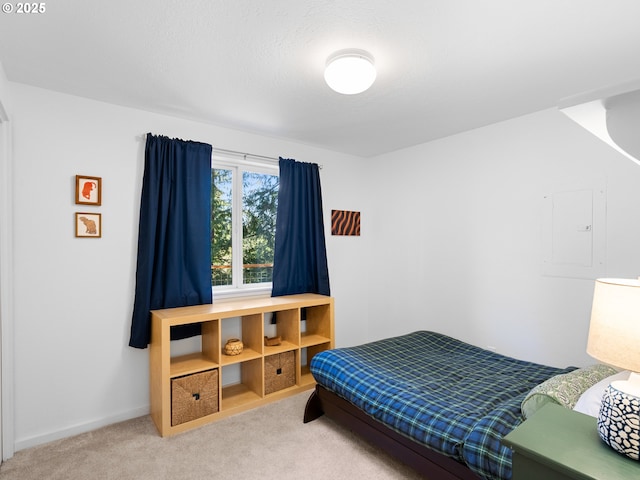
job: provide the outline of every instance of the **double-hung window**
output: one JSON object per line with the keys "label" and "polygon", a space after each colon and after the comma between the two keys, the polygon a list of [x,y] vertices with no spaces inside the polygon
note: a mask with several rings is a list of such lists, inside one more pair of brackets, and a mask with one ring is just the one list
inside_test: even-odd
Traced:
{"label": "double-hung window", "polygon": [[270,291],[272,278],[278,189],[279,185],[278,165],[273,162],[248,161],[246,157],[216,153],[214,149],[211,174],[212,185],[211,206],[211,276],[214,295],[221,295]]}

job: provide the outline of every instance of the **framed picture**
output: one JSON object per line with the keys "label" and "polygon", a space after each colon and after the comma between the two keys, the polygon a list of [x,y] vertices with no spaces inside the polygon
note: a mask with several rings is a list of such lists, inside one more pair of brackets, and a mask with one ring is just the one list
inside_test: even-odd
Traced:
{"label": "framed picture", "polygon": [[360,236],[360,211],[331,210],[331,235],[350,236]]}
{"label": "framed picture", "polygon": [[76,175],[75,204],[94,205],[99,206],[101,205],[102,185],[101,177],[96,177],[80,175]]}
{"label": "framed picture", "polygon": [[75,212],[75,236],[82,238],[100,238],[102,233],[101,214],[97,213],[79,212]]}

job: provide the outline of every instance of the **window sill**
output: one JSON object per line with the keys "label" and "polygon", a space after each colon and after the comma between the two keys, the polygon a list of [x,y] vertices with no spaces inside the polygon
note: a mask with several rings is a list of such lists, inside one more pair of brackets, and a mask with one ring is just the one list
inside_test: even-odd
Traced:
{"label": "window sill", "polygon": [[267,286],[244,288],[216,289],[212,289],[213,301],[227,299],[238,298],[252,296],[270,296],[272,289],[270,284]]}

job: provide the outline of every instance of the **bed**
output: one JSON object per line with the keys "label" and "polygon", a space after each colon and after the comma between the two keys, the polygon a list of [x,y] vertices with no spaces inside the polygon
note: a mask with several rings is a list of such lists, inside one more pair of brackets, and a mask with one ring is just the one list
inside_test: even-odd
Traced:
{"label": "bed", "polygon": [[[506,480],[511,479],[511,451],[501,444],[501,438],[523,421],[523,402],[538,407],[548,401],[563,403],[566,392],[554,397],[544,390],[546,384],[555,384],[574,374],[575,367],[557,368],[520,360],[501,355],[435,332],[420,331],[352,347],[329,350],[316,354],[309,364],[317,385],[307,403],[304,416],[305,423],[325,414],[352,430],[433,480],[477,479]],[[590,385],[607,375],[603,371],[589,379]],[[575,402],[577,393],[573,391],[567,403]]]}

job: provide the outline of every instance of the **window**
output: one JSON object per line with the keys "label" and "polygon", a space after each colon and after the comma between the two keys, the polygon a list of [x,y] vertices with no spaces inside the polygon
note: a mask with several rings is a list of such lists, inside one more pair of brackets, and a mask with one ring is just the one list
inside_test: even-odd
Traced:
{"label": "window", "polygon": [[242,290],[270,289],[272,277],[278,188],[279,184],[278,165],[270,163],[247,162],[243,156],[239,159],[215,154],[212,164],[211,176],[212,180],[211,256],[212,286],[216,292],[236,292]]}

